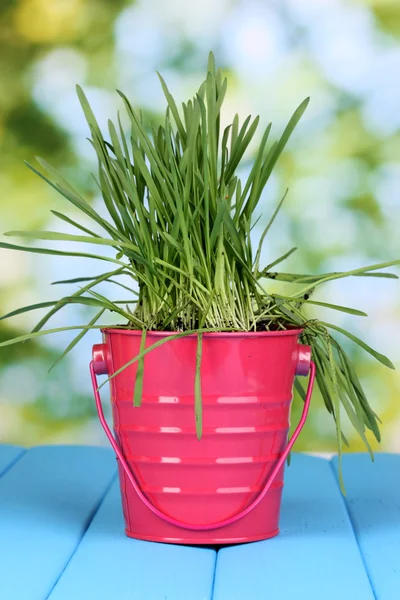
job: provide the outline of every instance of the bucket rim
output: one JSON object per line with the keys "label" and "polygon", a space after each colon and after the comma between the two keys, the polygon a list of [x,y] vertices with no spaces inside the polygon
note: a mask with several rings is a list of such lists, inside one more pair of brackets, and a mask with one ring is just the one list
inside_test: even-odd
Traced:
{"label": "bucket rim", "polygon": [[[274,331],[254,332],[208,332],[202,333],[203,337],[226,337],[230,338],[235,337],[241,337],[245,338],[256,337],[268,337],[299,336],[305,329],[297,328],[299,329],[291,329]],[[116,327],[107,327],[101,328],[101,332],[107,334],[120,334],[128,336],[142,336],[142,330],[127,329],[121,326],[120,328]],[[183,332],[173,331],[147,331],[147,336],[164,337],[178,334]],[[184,339],[196,337],[196,333],[186,335],[179,339]]]}

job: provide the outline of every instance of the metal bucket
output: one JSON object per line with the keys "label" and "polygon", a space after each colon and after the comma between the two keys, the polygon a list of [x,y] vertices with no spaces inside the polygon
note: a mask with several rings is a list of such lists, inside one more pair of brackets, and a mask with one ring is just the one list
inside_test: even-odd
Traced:
{"label": "metal bucket", "polygon": [[[300,330],[252,333],[203,333],[201,372],[203,412],[203,435],[200,441],[196,437],[194,407],[194,388],[197,335],[172,340],[149,352],[144,359],[144,370],[142,404],[140,408],[132,406],[137,361],[110,380],[115,438],[104,418],[96,375],[101,374],[111,375],[140,352],[141,331],[104,329],[103,344],[95,345],[90,369],[99,417],[118,459],[122,501],[127,536],[145,540],[184,544],[223,544],[247,542],[269,538],[278,534],[278,528],[285,460],[304,424],[308,411],[315,374],[310,347],[298,343]],[[287,441],[294,374],[307,375],[311,364],[311,373],[302,417],[289,443]],[[171,333],[147,332],[146,348]]]}

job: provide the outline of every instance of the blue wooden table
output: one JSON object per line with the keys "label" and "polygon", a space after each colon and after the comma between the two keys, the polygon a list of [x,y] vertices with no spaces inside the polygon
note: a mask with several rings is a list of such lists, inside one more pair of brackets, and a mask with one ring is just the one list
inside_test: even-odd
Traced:
{"label": "blue wooden table", "polygon": [[271,540],[219,549],[188,547],[143,542],[125,538],[116,471],[116,461],[111,451],[102,448],[65,446],[39,447],[28,450],[0,445],[0,600],[7,600],[255,600],[400,600],[400,455],[378,454],[374,465],[366,455],[345,455],[344,474],[348,492],[346,500],[341,496],[337,481],[337,462],[301,455],[293,455],[291,467],[287,468],[281,519],[281,535]]}

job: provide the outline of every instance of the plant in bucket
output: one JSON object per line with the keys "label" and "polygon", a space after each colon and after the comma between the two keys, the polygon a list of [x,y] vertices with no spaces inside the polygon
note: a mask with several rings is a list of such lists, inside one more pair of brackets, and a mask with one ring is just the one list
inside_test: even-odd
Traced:
{"label": "plant in bucket", "polygon": [[[228,83],[209,55],[207,76],[194,97],[179,110],[163,79],[159,77],[168,104],[162,126],[151,128],[120,91],[128,127],[120,118],[108,124],[108,134],[104,136],[81,88],[77,92],[90,129],[91,143],[98,157],[98,185],[105,209],[98,212],[45,161],[38,158],[42,171],[29,167],[85,215],[81,223],[55,210],[53,214],[78,232],[11,232],[7,235],[108,247],[114,254],[0,244],[3,248],[100,260],[111,265],[100,275],[55,282],[79,284],[78,290],[57,300],[19,308],[2,318],[45,307],[50,309],[31,333],[3,342],[2,346],[60,331],[43,328],[53,315],[70,303],[96,308],[96,312],[88,324],[63,328],[79,331],[60,358],[64,357],[90,329],[102,329],[103,341],[94,346],[90,369],[99,417],[118,459],[122,500],[127,535],[140,539],[189,544],[226,544],[265,539],[277,535],[285,461],[307,417],[314,380],[336,425],[339,457],[346,440],[342,434],[341,413],[343,409],[371,454],[365,433],[368,428],[379,441],[378,419],[369,404],[348,355],[331,330],[341,333],[392,369],[392,362],[349,332],[327,322],[306,317],[306,306],[318,305],[360,316],[362,311],[316,300],[313,292],[323,283],[348,276],[397,277],[381,270],[400,261],[377,264],[348,271],[309,275],[276,271],[277,267],[297,249],[293,248],[269,264],[261,265],[261,248],[287,194],[279,201],[260,237],[257,248],[252,248],[254,219],[264,189],[281,154],[307,106],[308,98],[296,109],[278,141],[270,143],[271,124],[263,131],[249,176],[242,182],[237,173],[260,120],[236,117],[222,131],[221,112]],[[294,384],[304,403],[301,419],[288,442],[289,418]],[[105,421],[99,391],[106,382],[110,383],[114,434]],[[99,285],[105,282],[124,293],[124,300],[116,300],[99,292]],[[115,313],[125,324],[107,327],[99,323],[107,310]],[[271,290],[271,279],[286,284],[280,294]],[[296,376],[309,376],[307,391]],[[100,386],[96,376],[108,375]]]}

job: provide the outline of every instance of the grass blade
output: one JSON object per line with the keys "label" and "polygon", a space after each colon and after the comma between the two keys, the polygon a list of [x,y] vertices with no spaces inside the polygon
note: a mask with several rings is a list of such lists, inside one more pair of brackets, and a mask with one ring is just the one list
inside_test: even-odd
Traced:
{"label": "grass blade", "polygon": [[308,305],[309,304],[316,305],[335,310],[356,316],[360,316],[367,317],[368,315],[364,312],[357,309],[347,307],[330,303],[319,301],[312,300],[304,298],[297,298],[295,299],[292,297],[279,294],[273,294],[274,297],[283,299],[292,302],[300,303]]}
{"label": "grass blade", "polygon": [[321,321],[321,325],[322,325],[335,330],[341,333],[350,339],[362,348],[371,355],[382,364],[391,369],[395,369],[393,364],[387,357],[380,353],[376,351],[363,341],[354,335],[338,326],[328,323]]}
{"label": "grass blade", "polygon": [[254,269],[254,275],[256,279],[258,275],[258,270],[259,264],[263,243],[267,234],[275,219],[278,214],[281,207],[288,193],[288,189],[287,188],[283,196],[266,226],[261,236],[258,247],[255,260]]}
{"label": "grass blade", "polygon": [[202,349],[202,334],[198,332],[197,341],[196,360],[195,383],[195,411],[196,433],[198,441],[202,438],[203,425],[202,416],[202,402],[201,379],[201,371]]}
{"label": "grass blade", "polygon": [[130,266],[120,260],[107,257],[80,252],[74,252],[54,250],[46,248],[30,247],[26,247],[7,243],[3,242],[0,242],[0,248],[2,248],[46,255],[60,256],[69,257],[90,258],[98,260],[105,261],[121,265],[125,268]]}
{"label": "grass blade", "polygon": [[[144,364],[144,355],[138,361],[135,381],[134,388],[134,393],[133,404],[136,408],[141,406],[143,390]],[[141,338],[140,349],[140,353],[144,353],[143,352],[146,346],[146,331],[147,330],[143,329]]]}
{"label": "grass blade", "polygon": [[14,316],[35,310],[45,308],[56,305],[59,301],[58,300],[56,301],[51,301],[33,304],[32,305],[28,305],[12,311],[0,317],[0,321]]}
{"label": "grass blade", "polygon": [[69,352],[73,349],[88,332],[90,327],[94,325],[101,317],[104,313],[106,309],[101,309],[89,323],[87,327],[82,330],[71,342],[66,348],[63,352],[50,367],[48,372],[50,372]]}

